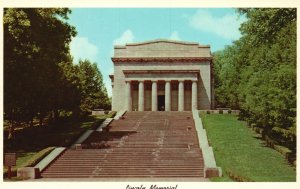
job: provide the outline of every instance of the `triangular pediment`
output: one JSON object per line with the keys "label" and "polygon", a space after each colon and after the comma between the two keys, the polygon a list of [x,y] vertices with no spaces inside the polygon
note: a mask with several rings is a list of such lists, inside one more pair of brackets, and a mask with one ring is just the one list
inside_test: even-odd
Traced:
{"label": "triangular pediment", "polygon": [[162,44],[179,45],[199,45],[198,43],[194,42],[181,41],[173,40],[161,39],[157,39],[155,40],[151,40],[142,42],[134,43],[129,43],[125,45],[128,46],[135,46],[140,45],[138,46],[147,45],[158,43]]}
{"label": "triangular pediment", "polygon": [[208,45],[199,45],[199,43],[195,42],[181,41],[175,40],[161,39],[157,39],[155,40],[151,40],[142,42],[130,43],[126,43],[126,45],[117,45],[115,46],[116,48],[121,47],[119,48],[125,47],[125,48],[129,46],[152,46],[154,44],[158,44],[166,46],[182,46],[180,45],[191,46],[208,47],[210,46]]}
{"label": "triangular pediment", "polygon": [[115,52],[114,57],[211,57],[210,52],[210,45],[199,45],[199,43],[193,42],[179,41],[163,39],[157,39],[155,40],[147,41],[135,43],[128,43],[122,46],[118,45],[115,46]]}

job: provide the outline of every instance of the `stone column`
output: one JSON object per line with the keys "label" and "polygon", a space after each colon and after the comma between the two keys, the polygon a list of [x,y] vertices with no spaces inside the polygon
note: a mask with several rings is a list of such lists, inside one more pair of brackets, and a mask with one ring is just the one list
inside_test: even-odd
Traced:
{"label": "stone column", "polygon": [[171,88],[170,81],[165,81],[165,111],[171,111]]}
{"label": "stone column", "polygon": [[192,110],[197,110],[197,98],[198,97],[197,93],[198,95],[197,90],[197,81],[192,81],[192,103],[191,101],[192,105]]}
{"label": "stone column", "polygon": [[152,111],[157,111],[157,81],[152,81],[152,100],[151,98],[152,102],[152,106],[150,107],[152,107]]}
{"label": "stone column", "polygon": [[126,81],[125,94],[125,107],[127,111],[131,111],[132,110],[132,106],[131,103],[132,105],[131,90],[131,83],[130,81]]}
{"label": "stone column", "polygon": [[139,81],[139,90],[138,105],[138,111],[144,111],[144,81]]}
{"label": "stone column", "polygon": [[178,111],[184,111],[184,82],[182,79],[180,82],[179,80],[178,93]]}

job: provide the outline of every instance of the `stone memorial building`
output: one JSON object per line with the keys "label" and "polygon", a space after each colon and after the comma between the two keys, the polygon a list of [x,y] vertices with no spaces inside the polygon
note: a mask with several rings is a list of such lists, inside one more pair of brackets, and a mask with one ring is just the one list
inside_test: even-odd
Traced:
{"label": "stone memorial building", "polygon": [[112,83],[112,111],[121,111],[125,110],[130,111],[190,111],[194,109],[205,110],[214,109],[214,92],[213,85],[214,81],[212,69],[213,67],[212,57],[209,45],[199,45],[198,43],[190,42],[167,40],[161,40],[157,40],[135,43],[129,43],[125,45],[118,45],[114,46],[114,55],[112,58],[114,65],[114,75],[110,75]]}

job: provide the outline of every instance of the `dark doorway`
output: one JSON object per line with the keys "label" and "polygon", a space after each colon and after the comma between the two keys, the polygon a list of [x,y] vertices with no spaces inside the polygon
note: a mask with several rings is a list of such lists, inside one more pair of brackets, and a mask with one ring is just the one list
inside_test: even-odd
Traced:
{"label": "dark doorway", "polygon": [[158,110],[161,111],[165,111],[165,95],[158,95]]}

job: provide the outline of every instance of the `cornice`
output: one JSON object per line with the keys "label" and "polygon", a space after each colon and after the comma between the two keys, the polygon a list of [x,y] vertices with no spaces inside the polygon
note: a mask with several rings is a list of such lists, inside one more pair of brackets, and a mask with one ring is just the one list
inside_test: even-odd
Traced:
{"label": "cornice", "polygon": [[211,62],[212,58],[213,57],[113,57],[111,58],[114,63],[135,62],[134,63],[153,62],[169,62],[167,63],[173,62],[177,63],[178,62],[182,63],[187,62],[200,62],[207,61]]}

